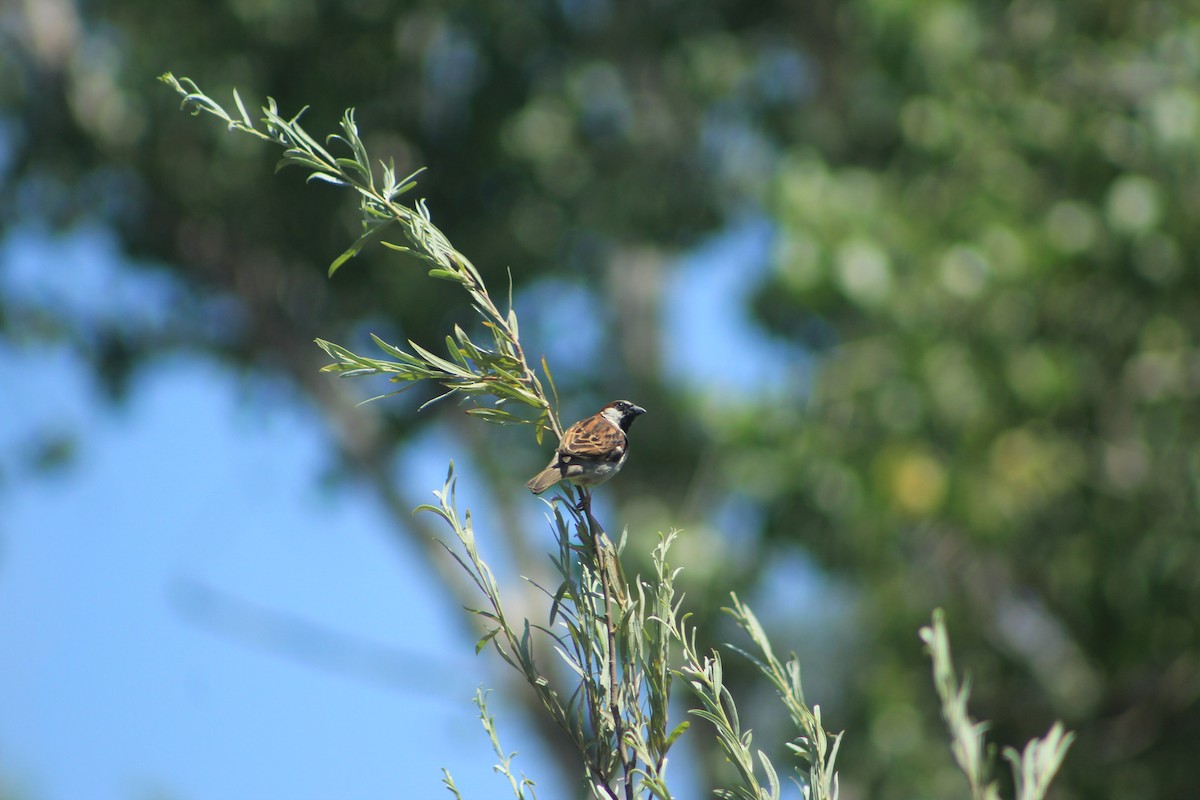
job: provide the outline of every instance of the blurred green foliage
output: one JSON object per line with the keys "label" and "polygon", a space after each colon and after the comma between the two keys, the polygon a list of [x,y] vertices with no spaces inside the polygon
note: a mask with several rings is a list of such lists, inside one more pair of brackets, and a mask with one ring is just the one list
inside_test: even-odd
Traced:
{"label": "blurred green foliage", "polygon": [[[690,599],[790,577],[772,572],[800,551],[848,590],[847,610],[779,609],[769,616],[778,643],[825,614],[848,620],[820,701],[832,728],[844,728],[843,792],[879,798],[960,796],[915,632],[935,605],[947,607],[960,665],[975,672],[975,710],[996,723],[996,741],[1022,742],[1060,716],[1078,735],[1057,788],[1062,796],[1176,798],[1197,793],[1192,759],[1200,736],[1200,269],[1200,5],[1129,0],[752,3],[480,2],[105,0],[77,8],[67,0],[43,0],[6,17],[0,57],[0,124],[8,151],[0,186],[0,225],[102,223],[118,231],[126,251],[202,292],[237,300],[231,324],[204,324],[211,304],[181,304],[178,327],[153,338],[123,336],[119,320],[67,334],[120,346],[87,349],[113,385],[167,348],[196,348],[286,374],[314,396],[322,392],[311,339],[365,329],[430,343],[458,319],[435,282],[413,281],[391,253],[370,250],[328,284],[324,267],[357,236],[358,214],[336,193],[302,188],[298,175],[269,179],[274,153],[176,113],[174,97],[153,80],[166,69],[239,90],[253,108],[269,93],[288,114],[309,103],[309,129],[332,130],[343,107],[355,106],[370,149],[406,169],[429,166],[420,186],[438,223],[496,287],[513,274],[526,348],[547,350],[568,409],[628,395],[655,411],[614,494],[626,500],[631,527],[682,525],[693,533]],[[766,330],[818,355],[810,393],[708,402],[669,384],[657,368],[666,347],[657,324],[667,259],[747,213],[769,216],[776,228],[771,263],[753,306]],[[599,334],[579,342],[555,303],[581,291]],[[732,506],[750,533],[733,542],[710,533]],[[0,297],[0,334],[14,338],[27,311]],[[380,448],[399,446],[412,417],[396,412]]]}

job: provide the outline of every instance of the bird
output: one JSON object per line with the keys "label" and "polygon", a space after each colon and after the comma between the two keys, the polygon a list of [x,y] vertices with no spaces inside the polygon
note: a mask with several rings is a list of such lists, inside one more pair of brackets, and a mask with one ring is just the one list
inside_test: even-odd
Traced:
{"label": "bird", "polygon": [[628,455],[628,432],[634,420],[646,410],[628,400],[617,400],[607,404],[596,414],[576,422],[566,430],[548,466],[527,482],[526,486],[535,494],[540,494],[564,479],[577,486],[594,486],[604,483],[619,472]]}

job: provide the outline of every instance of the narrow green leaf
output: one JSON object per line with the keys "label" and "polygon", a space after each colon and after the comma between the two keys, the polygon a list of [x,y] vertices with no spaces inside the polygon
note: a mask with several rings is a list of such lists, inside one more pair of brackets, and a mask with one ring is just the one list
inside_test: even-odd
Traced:
{"label": "narrow green leaf", "polygon": [[400,252],[410,254],[418,254],[410,247],[405,245],[397,244],[392,242],[382,241],[381,244],[390,249]]}
{"label": "narrow green leaf", "polygon": [[375,334],[371,332],[370,337],[380,349],[392,356],[410,362],[414,360],[412,355],[406,352],[398,347],[387,342]]}
{"label": "narrow green leaf", "polygon": [[476,377],[474,373],[463,369],[457,365],[440,357],[425,349],[411,340],[409,340],[409,345],[413,348],[414,352],[431,365],[450,375],[466,378]]}
{"label": "narrow green leaf", "polygon": [[335,159],[334,163],[343,168],[343,170],[358,174],[365,181],[369,183],[371,178],[369,170],[353,159],[341,157]]}
{"label": "narrow green leaf", "polygon": [[507,325],[510,333],[514,340],[519,338],[518,320],[515,308],[510,308],[507,318]]}
{"label": "narrow green leaf", "polygon": [[254,127],[253,123],[244,105],[235,86],[232,92],[236,104],[244,122],[249,127]]}
{"label": "narrow green leaf", "polygon": [[554,398],[554,406],[557,408],[560,404],[556,386],[545,356],[543,355],[541,359],[541,366],[549,384]]}
{"label": "narrow green leaf", "polygon": [[412,512],[414,514],[424,511],[425,512],[429,512],[448,520],[448,518],[442,508],[429,504],[422,504],[415,507]]}
{"label": "narrow green leaf", "polygon": [[359,162],[365,165],[370,163],[368,155],[359,133],[355,119],[355,108],[349,107],[344,113],[340,124],[346,135],[347,140]]}
{"label": "narrow green leaf", "polygon": [[422,173],[426,171],[427,167],[419,167],[399,182],[401,185],[399,192],[405,192],[407,191],[417,184],[416,178]]}
{"label": "narrow green leaf", "polygon": [[520,418],[507,412],[497,409],[482,407],[476,407],[465,410],[468,415],[479,417],[493,424],[506,425],[518,425],[525,424],[526,420]]}
{"label": "narrow green leaf", "polygon": [[768,786],[769,797],[773,800],[777,800],[780,796],[780,783],[775,769],[767,756],[762,750],[758,750],[757,754],[766,775]]}
{"label": "narrow green leaf", "polygon": [[460,365],[464,367],[469,367],[467,356],[456,342],[452,336],[448,335],[445,338],[446,348],[449,355]]}
{"label": "narrow green leaf", "polygon": [[677,725],[668,736],[663,747],[663,755],[667,752],[680,737],[685,732],[690,728],[690,721],[684,720]]}
{"label": "narrow green leaf", "polygon": [[328,270],[328,277],[332,277],[341,265],[358,254],[367,243],[381,235],[382,232],[387,226],[386,222],[382,224],[375,224],[370,227],[345,251],[336,259],[332,262]]}
{"label": "narrow green leaf", "polygon": [[578,675],[581,679],[588,680],[583,669],[580,665],[578,660],[564,649],[557,645],[553,648],[561,657],[568,667]]}
{"label": "narrow green leaf", "polygon": [[501,628],[497,627],[492,629],[477,641],[475,647],[475,652],[477,656],[482,650],[490,642],[501,632]]}
{"label": "narrow green leaf", "polygon": [[563,598],[570,588],[570,581],[564,581],[557,590],[554,595],[549,617],[549,624],[553,625],[560,608]]}
{"label": "narrow green leaf", "polygon": [[309,106],[303,106],[291,119],[287,121],[288,130],[298,138],[310,151],[319,155],[328,163],[332,163],[334,160],[332,155],[305,130],[299,122],[300,118],[308,111]]}
{"label": "narrow green leaf", "polygon": [[335,186],[344,187],[352,185],[339,175],[331,174],[324,171],[315,171],[306,178],[306,183],[311,183],[315,181],[328,183]]}
{"label": "narrow green leaf", "polygon": [[433,405],[458,391],[455,387],[423,403],[418,407],[418,411],[422,411],[426,408]]}

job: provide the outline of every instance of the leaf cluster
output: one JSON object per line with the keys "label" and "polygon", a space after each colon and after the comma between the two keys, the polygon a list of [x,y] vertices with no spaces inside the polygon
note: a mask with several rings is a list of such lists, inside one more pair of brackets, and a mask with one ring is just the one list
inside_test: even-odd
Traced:
{"label": "leaf cluster", "polygon": [[[485,626],[475,651],[490,646],[529,683],[544,708],[583,756],[586,783],[595,798],[646,797],[668,800],[674,797],[667,781],[668,753],[692,725],[687,719],[671,724],[672,686],[680,679],[700,704],[688,713],[711,724],[720,747],[737,769],[737,782],[717,792],[722,797],[744,800],[777,800],[781,795],[780,775],[764,751],[751,749],[752,733],[742,728],[734,698],[723,682],[721,657],[716,651],[700,652],[674,586],[680,570],[669,566],[668,554],[677,532],[662,535],[652,554],[653,576],[628,586],[620,575],[619,547],[596,535],[595,522],[587,511],[558,497],[548,503],[559,550],[551,559],[561,582],[554,590],[537,586],[550,603],[547,625],[508,617],[500,586],[479,552],[470,513],[458,513],[452,469],[441,491],[434,492],[439,502],[419,508],[438,515],[452,530],[459,546],[446,548],[474,582],[485,602],[483,607],[469,609]],[[807,771],[790,770],[796,783],[816,800],[837,798],[837,776],[833,765],[841,735],[830,736],[821,725],[820,708],[805,705],[795,656],[784,665],[775,656],[766,635],[750,609],[734,597],[729,613],[749,636],[758,653],[733,648],[750,659],[773,684],[800,734],[788,747],[808,766]],[[546,637],[570,678],[561,688],[554,670],[538,660],[537,636]]]}
{"label": "leaf cluster", "polygon": [[[989,723],[974,720],[966,710],[971,690],[969,677],[959,684],[952,663],[949,639],[944,620],[944,613],[939,609],[933,613],[932,625],[921,628],[919,634],[932,660],[934,686],[942,705],[942,713],[951,737],[951,748],[955,759],[968,781],[972,800],[999,800],[999,789],[990,776],[990,766],[985,735]],[[1056,721],[1042,739],[1033,738],[1020,753],[1012,747],[1005,747],[1002,754],[1012,767],[1017,800],[1042,800],[1064,760],[1075,734],[1065,733],[1062,724]]]}
{"label": "leaf cluster", "polygon": [[[642,797],[671,798],[665,775],[669,750],[689,725],[685,722],[668,731],[668,712],[674,675],[670,654],[680,612],[666,555],[674,534],[663,537],[654,554],[655,578],[630,588],[620,576],[619,549],[596,531],[594,518],[576,505],[557,498],[548,504],[559,550],[550,559],[561,583],[555,588],[536,586],[548,602],[547,624],[509,618],[500,587],[487,563],[480,557],[469,512],[460,516],[455,504],[455,479],[452,470],[442,490],[434,494],[439,502],[419,508],[438,515],[453,532],[458,547],[445,546],[479,589],[484,607],[468,609],[483,623],[483,633],[476,643],[477,653],[490,645],[505,662],[523,676],[557,726],[565,733],[582,757],[587,785],[597,798]],[[548,641],[566,675],[539,660],[537,636]]]}
{"label": "leaf cluster", "polygon": [[[506,312],[497,307],[477,269],[432,222],[428,208],[421,199],[406,207],[398,199],[413,188],[420,169],[398,181],[394,164],[379,164],[382,177],[378,178],[350,108],[342,116],[339,133],[328,136],[323,146],[299,123],[304,110],[289,118],[282,117],[273,98],[263,107],[262,128],[257,127],[235,89],[236,117],[189,80],[166,73],[159,78],[182,96],[182,106],[196,115],[207,112],[225,121],[229,130],[249,134],[285,148],[276,170],[293,165],[309,170],[309,179],[352,189],[358,194],[363,231],[359,238],[329,265],[330,275],[393,225],[400,230],[404,243],[381,242],[388,248],[411,255],[428,266],[430,277],[459,284],[466,292],[492,342],[482,346],[460,327],[444,340],[448,357],[442,357],[409,340],[407,350],[372,334],[373,341],[388,358],[369,357],[320,338],[316,342],[334,361],[323,369],[347,377],[387,375],[391,381],[404,384],[401,389],[372,398],[386,397],[429,379],[447,390],[430,402],[456,394],[475,403],[467,412],[496,424],[533,424],[539,444],[546,430],[560,436],[562,430],[541,380],[527,361],[520,344],[518,321],[510,296]],[[532,409],[532,417],[511,412],[505,405],[513,403]],[[553,381],[544,358],[541,363],[552,393]],[[339,145],[349,155],[335,156],[329,149]]]}

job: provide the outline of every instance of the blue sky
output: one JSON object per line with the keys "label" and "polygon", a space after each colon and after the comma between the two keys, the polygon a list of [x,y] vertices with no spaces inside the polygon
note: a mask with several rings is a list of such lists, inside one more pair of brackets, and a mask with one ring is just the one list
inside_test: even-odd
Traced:
{"label": "blue sky", "polygon": [[[6,408],[0,422],[0,741],[0,787],[37,800],[112,800],[166,795],[184,798],[446,797],[439,767],[449,767],[466,798],[506,796],[471,699],[477,686],[489,684],[488,655],[476,657],[457,609],[449,607],[420,556],[388,537],[388,520],[369,495],[345,483],[332,489],[320,481],[329,445],[323,419],[301,401],[248,389],[247,380],[200,356],[177,355],[138,373],[126,405],[106,405],[74,346],[32,339],[0,345],[0,378]],[[672,372],[698,380],[722,361],[738,370],[727,378],[733,391],[757,391],[769,378],[761,364],[735,356],[765,344],[736,298],[752,286],[771,238],[766,224],[750,222],[705,245],[677,267],[666,317],[674,341]],[[150,326],[169,325],[177,286],[124,267],[109,234],[93,228],[59,240],[23,228],[0,248],[0,292],[71,316],[131,314]],[[537,771],[537,745],[493,694],[502,737],[549,799],[564,794]],[[65,466],[35,474],[22,459],[43,430],[76,436],[79,450]],[[439,489],[451,452],[416,453],[413,483]]]}
{"label": "blue sky", "polygon": [[[301,408],[249,408],[234,383],[211,366],[185,359],[148,372],[126,407],[113,414],[88,401],[79,364],[35,352],[2,359],[3,384],[23,388],[12,396],[2,435],[6,443],[20,437],[22,424],[60,411],[44,401],[57,396],[86,433],[76,463],[53,477],[8,479],[0,519],[0,641],[0,765],[19,790],[33,798],[131,798],[166,790],[182,797],[390,797],[406,786],[417,796],[438,796],[439,766],[449,766],[469,788],[492,759],[468,698],[486,678],[484,666],[459,639],[462,629],[414,556],[404,557],[381,533],[388,523],[370,499],[349,488],[325,495],[315,485],[322,459],[321,423]],[[198,587],[316,624],[378,648],[370,663],[390,665],[410,680],[377,680],[355,671],[317,667],[214,631],[179,601],[187,587]]]}
{"label": "blue sky", "polygon": [[[300,403],[258,397],[224,369],[199,357],[176,357],[142,372],[126,405],[113,409],[103,403],[73,348],[29,343],[0,351],[0,377],[7,413],[0,417],[4,501],[0,509],[0,670],[0,774],[30,798],[132,798],[164,791],[183,797],[356,797],[441,795],[439,766],[451,767],[463,788],[490,786],[491,751],[469,699],[488,674],[461,637],[464,629],[415,554],[404,554],[384,533],[389,523],[370,497],[349,486],[323,490],[318,481],[328,444],[322,420]],[[140,304],[161,294],[115,264],[88,263],[112,254],[86,241],[35,241],[4,248],[4,290],[62,303],[103,276],[104,292],[81,291],[74,301]],[[270,612],[284,614],[362,641],[364,653],[316,653],[320,667],[214,631],[193,602],[198,587]],[[80,446],[72,463],[48,474],[31,474],[20,462],[37,430],[73,432]],[[354,669],[366,662],[392,669],[388,677]]]}

